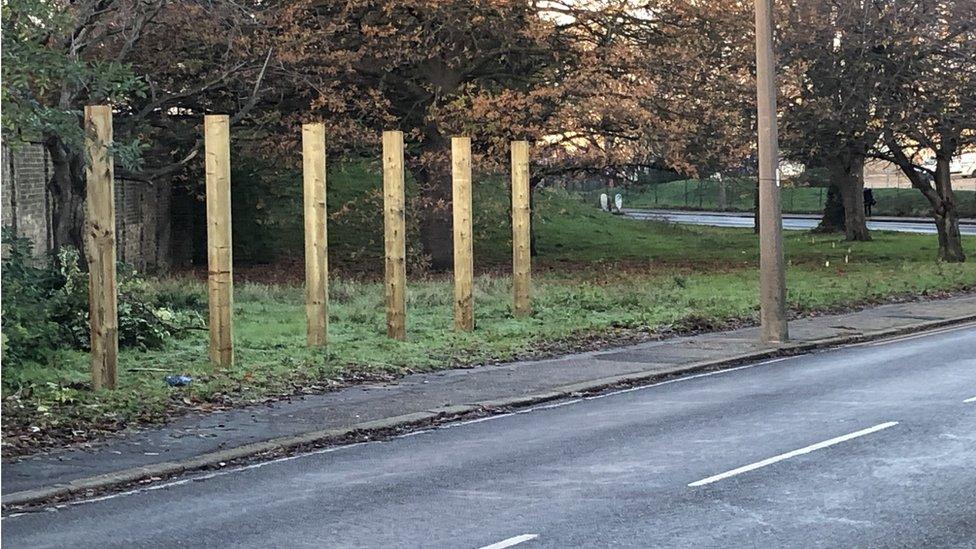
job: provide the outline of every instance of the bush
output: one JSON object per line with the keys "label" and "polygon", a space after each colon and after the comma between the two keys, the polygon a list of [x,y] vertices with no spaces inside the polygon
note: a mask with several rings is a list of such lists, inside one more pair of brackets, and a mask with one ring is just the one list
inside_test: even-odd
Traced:
{"label": "bush", "polygon": [[[67,349],[88,350],[90,343],[88,316],[88,275],[81,269],[78,250],[64,247],[52,256],[34,258],[30,241],[22,239],[5,239],[7,251],[2,268],[3,301],[2,306],[2,347],[5,366],[15,368],[31,363],[43,365],[52,363],[60,351]],[[118,269],[119,303],[118,301],[119,347],[144,349],[159,348],[168,338],[180,335],[187,330],[202,325],[202,316],[196,310],[171,307],[152,291],[144,279],[129,267],[121,264]]]}

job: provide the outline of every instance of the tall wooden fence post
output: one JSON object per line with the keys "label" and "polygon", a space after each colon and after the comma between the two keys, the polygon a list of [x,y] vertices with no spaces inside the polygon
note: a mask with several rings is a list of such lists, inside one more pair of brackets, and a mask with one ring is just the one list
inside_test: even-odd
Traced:
{"label": "tall wooden fence post", "polygon": [[529,145],[527,141],[516,141],[511,144],[513,255],[513,281],[514,315],[521,317],[531,314],[530,293],[531,262],[530,251],[530,220]]}
{"label": "tall wooden fence post", "polygon": [[204,124],[205,136],[206,197],[207,213],[209,316],[209,354],[211,362],[218,367],[230,367],[233,363],[232,317],[233,309],[233,288],[232,265],[229,117],[225,115],[206,115]]}
{"label": "tall wooden fence post", "polygon": [[384,131],[383,136],[383,161],[385,248],[385,265],[387,332],[388,337],[403,341],[406,337],[405,313],[406,289],[405,215],[403,134],[399,131]]}
{"label": "tall wooden fence post", "polygon": [[303,155],[305,243],[306,291],[307,339],[308,346],[321,346],[327,344],[328,320],[328,273],[326,203],[326,167],[325,128],[323,123],[303,124],[302,131]]}
{"label": "tall wooden fence post", "polygon": [[472,213],[471,141],[469,137],[452,137],[453,224],[455,297],[454,304],[454,317],[455,329],[461,331],[470,331],[474,327],[472,286],[473,282]]}
{"label": "tall wooden fence post", "polygon": [[112,112],[110,106],[86,106],[84,110],[87,160],[86,172],[85,233],[86,254],[89,268],[89,306],[91,341],[91,370],[94,389],[108,388],[113,390],[117,384],[118,333],[114,182],[114,160],[108,148],[113,139]]}

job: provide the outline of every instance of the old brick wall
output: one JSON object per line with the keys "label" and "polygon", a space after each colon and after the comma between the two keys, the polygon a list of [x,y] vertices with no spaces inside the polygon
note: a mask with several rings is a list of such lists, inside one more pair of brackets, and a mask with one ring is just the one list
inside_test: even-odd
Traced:
{"label": "old brick wall", "polygon": [[[46,184],[50,167],[46,152],[41,145],[29,144],[13,149],[2,147],[3,179],[2,191],[3,197],[2,223],[20,237],[26,238],[33,243],[35,250],[49,250],[51,245],[50,203]],[[16,180],[18,184],[11,184]]]}
{"label": "old brick wall", "polygon": [[[149,183],[138,181],[117,179],[115,188],[116,198],[116,222],[118,259],[144,271],[167,270],[171,265],[171,216],[172,188],[168,182]],[[36,253],[42,254],[52,249],[51,203],[47,187],[51,166],[47,152],[41,144],[29,143],[12,148],[2,145],[2,181],[0,187],[2,198],[2,223],[5,230],[32,241]]]}

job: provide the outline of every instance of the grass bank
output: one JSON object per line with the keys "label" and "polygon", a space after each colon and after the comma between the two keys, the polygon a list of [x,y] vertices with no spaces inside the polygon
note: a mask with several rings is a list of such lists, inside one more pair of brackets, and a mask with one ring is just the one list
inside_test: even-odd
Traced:
{"label": "grass bank", "polygon": [[[287,395],[322,391],[364,379],[383,379],[412,372],[503,361],[526,356],[564,352],[659,334],[717,328],[755,320],[757,313],[757,241],[752,231],[638,222],[604,214],[582,200],[558,191],[540,191],[535,198],[538,256],[535,260],[533,315],[519,320],[510,314],[509,239],[505,217],[504,194],[493,188],[480,189],[483,221],[495,216],[495,223],[482,225],[476,245],[475,332],[455,333],[452,329],[452,294],[450,278],[425,274],[419,259],[408,281],[407,342],[394,342],[385,337],[382,284],[363,278],[333,278],[330,289],[330,346],[320,350],[306,349],[302,287],[292,284],[238,284],[235,297],[235,367],[215,372],[206,361],[206,331],[194,331],[153,351],[124,351],[120,357],[120,389],[94,393],[89,389],[87,355],[67,350],[50,364],[12,377],[4,370],[3,421],[6,456],[92,438],[105,432],[137,424],[158,422],[186,410],[234,406]],[[976,264],[937,264],[935,236],[875,233],[873,242],[846,244],[840,238],[789,232],[785,237],[790,309],[796,314],[975,287]],[[197,278],[156,280],[153,287],[190,307],[205,308],[206,288]],[[195,379],[189,386],[172,388],[163,383],[165,374],[187,373]],[[300,267],[280,265],[277,280],[301,279]],[[377,244],[360,234],[362,249],[370,250]]]}

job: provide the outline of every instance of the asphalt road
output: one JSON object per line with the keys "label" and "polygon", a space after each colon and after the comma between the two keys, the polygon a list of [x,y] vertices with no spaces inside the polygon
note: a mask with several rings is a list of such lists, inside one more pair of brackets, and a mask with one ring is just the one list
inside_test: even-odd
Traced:
{"label": "asphalt road", "polygon": [[[752,215],[733,215],[711,212],[695,212],[660,210],[626,210],[625,215],[630,218],[643,220],[652,219],[669,221],[675,223],[729,227],[742,227],[753,228],[754,222]],[[868,228],[872,230],[902,232],[924,234],[936,234],[934,223],[895,221],[887,220],[868,220]],[[797,217],[786,215],[783,220],[784,230],[809,230],[815,227],[819,220],[811,217]],[[960,224],[960,232],[964,235],[976,235],[976,223],[966,222]]]}
{"label": "asphalt road", "polygon": [[561,402],[524,412],[458,424],[385,441],[361,444],[272,462],[52,510],[3,518],[2,533],[4,547],[367,547],[496,548],[509,547],[976,547],[976,324],[964,327],[762,363],[593,398]]}

